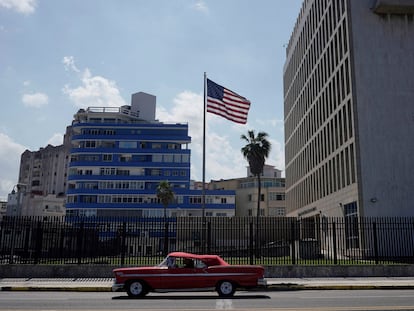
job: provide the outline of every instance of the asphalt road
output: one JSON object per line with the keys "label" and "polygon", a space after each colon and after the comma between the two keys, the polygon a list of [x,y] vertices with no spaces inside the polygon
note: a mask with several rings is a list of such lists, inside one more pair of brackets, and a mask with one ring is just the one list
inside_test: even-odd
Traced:
{"label": "asphalt road", "polygon": [[143,310],[147,311],[178,310],[184,311],[195,310],[199,311],[208,310],[257,310],[268,311],[272,310],[287,311],[297,310],[302,311],[308,311],[381,310],[414,310],[414,290],[317,290],[309,291],[298,291],[252,292],[238,292],[232,299],[221,299],[214,293],[174,293],[160,294],[152,293],[143,299],[130,299],[123,293],[97,292],[0,292],[0,310],[33,310],[38,311],[57,310]]}

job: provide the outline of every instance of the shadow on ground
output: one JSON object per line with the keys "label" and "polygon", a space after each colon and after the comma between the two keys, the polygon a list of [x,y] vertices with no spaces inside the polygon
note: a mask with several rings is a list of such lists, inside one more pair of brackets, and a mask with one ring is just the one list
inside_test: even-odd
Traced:
{"label": "shadow on ground", "polygon": [[254,299],[270,299],[270,297],[266,295],[243,295],[237,296],[237,295],[230,297],[224,297],[208,295],[193,296],[193,295],[189,296],[183,295],[150,295],[148,296],[134,298],[136,297],[122,296],[116,296],[111,299],[116,300],[123,300],[127,299],[144,300],[196,300],[203,299],[208,300],[229,299],[233,300]]}

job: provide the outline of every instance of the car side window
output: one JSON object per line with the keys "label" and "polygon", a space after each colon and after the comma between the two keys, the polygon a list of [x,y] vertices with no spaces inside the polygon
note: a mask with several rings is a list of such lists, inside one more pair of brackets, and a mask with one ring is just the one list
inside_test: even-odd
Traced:
{"label": "car side window", "polygon": [[207,266],[203,261],[199,260],[194,260],[194,264],[195,268],[202,269],[206,268]]}
{"label": "car side window", "polygon": [[170,268],[174,268],[176,267],[175,258],[173,257],[169,257],[167,260],[167,267]]}
{"label": "car side window", "polygon": [[192,259],[186,258],[183,261],[183,268],[194,268],[195,264],[194,266],[194,261]]}

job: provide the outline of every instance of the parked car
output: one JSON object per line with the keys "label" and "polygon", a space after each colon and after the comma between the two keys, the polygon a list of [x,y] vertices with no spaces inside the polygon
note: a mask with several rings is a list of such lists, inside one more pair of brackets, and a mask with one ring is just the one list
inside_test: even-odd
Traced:
{"label": "parked car", "polygon": [[265,285],[264,274],[264,269],[262,266],[248,265],[231,265],[217,255],[200,255],[182,252],[174,252],[169,254],[158,266],[150,267],[132,267],[118,268],[113,270],[115,278],[111,291],[126,291],[130,297],[141,297],[150,292],[193,291],[216,291],[221,297],[232,297],[238,288],[253,288],[261,285]]}

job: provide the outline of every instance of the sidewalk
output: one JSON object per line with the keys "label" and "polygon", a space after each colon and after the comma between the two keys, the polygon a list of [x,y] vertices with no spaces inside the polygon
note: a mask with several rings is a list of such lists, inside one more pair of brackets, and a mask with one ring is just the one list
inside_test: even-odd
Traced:
{"label": "sidewalk", "polygon": [[[317,290],[340,289],[414,289],[414,277],[372,277],[368,278],[271,278],[267,279],[267,290],[281,291],[286,290]],[[82,278],[73,279],[69,278],[53,279],[31,278],[33,279],[12,279],[4,278],[0,280],[0,291],[78,291],[101,292],[110,292],[113,278],[99,278],[95,279],[89,278],[82,279]]]}

